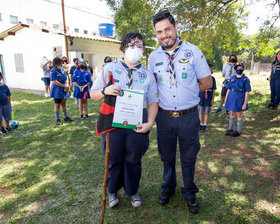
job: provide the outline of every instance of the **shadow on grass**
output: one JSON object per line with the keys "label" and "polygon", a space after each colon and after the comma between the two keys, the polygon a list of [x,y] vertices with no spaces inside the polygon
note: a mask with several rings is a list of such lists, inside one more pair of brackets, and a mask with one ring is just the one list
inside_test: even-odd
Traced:
{"label": "shadow on grass", "polygon": [[[162,207],[157,204],[157,198],[160,192],[160,184],[162,180],[162,164],[157,151],[156,130],[152,129],[150,136],[150,147],[143,159],[143,172],[139,192],[143,200],[143,205],[136,209],[131,206],[129,198],[121,190],[120,195],[120,202],[116,209],[106,209],[105,223],[275,223],[279,222],[279,178],[279,146],[275,140],[279,140],[279,111],[272,111],[264,108],[264,101],[268,97],[251,97],[250,102],[250,110],[245,113],[245,121],[242,135],[237,138],[228,137],[224,135],[229,119],[225,113],[217,115],[211,115],[209,129],[201,135],[201,150],[198,157],[196,176],[196,182],[200,190],[198,197],[201,209],[200,213],[196,215],[188,214],[186,202],[179,192],[179,187],[183,185],[179,157],[177,159],[178,189],[168,205]],[[36,95],[15,92],[15,103],[16,119],[20,121],[20,127],[9,135],[1,136],[1,177],[0,182],[1,192],[0,220],[4,223],[98,223],[101,207],[102,186],[103,178],[103,153],[101,149],[101,139],[95,136],[95,124],[100,104],[89,100],[89,109],[91,120],[79,120],[78,109],[73,100],[69,99],[67,105],[69,115],[76,120],[72,124],[65,123],[59,127],[54,125],[53,101]]]}

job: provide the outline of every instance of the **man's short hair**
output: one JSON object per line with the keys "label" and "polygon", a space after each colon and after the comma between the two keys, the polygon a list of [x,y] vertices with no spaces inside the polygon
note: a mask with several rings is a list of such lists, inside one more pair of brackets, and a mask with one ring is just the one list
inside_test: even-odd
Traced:
{"label": "man's short hair", "polygon": [[112,58],[108,56],[107,55],[104,59],[104,63],[111,62],[112,62]]}
{"label": "man's short hair", "polygon": [[77,60],[78,62],[78,58],[74,58],[73,60],[74,64]]}
{"label": "man's short hair", "polygon": [[168,10],[163,10],[161,11],[160,11],[154,15],[153,20],[153,24],[155,28],[156,23],[161,21],[165,19],[168,19],[173,26],[175,27],[175,20],[173,16],[173,14],[172,16]]}
{"label": "man's short hair", "polygon": [[137,39],[142,40],[144,48],[145,46],[145,40],[144,42],[142,35],[140,33],[136,33],[133,32],[126,34],[123,38],[121,42],[120,49],[123,52],[125,52],[125,50],[128,46],[128,44],[132,41],[130,40]]}
{"label": "man's short hair", "polygon": [[237,60],[237,56],[235,54],[231,54],[229,57],[229,61],[231,58],[231,57],[235,57],[236,61]]}

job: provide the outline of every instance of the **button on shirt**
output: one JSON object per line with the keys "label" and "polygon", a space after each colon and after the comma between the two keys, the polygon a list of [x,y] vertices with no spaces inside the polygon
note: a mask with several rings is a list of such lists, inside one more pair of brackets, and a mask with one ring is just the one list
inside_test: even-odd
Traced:
{"label": "button on shirt", "polygon": [[[158,103],[158,95],[156,82],[155,78],[146,68],[141,65],[137,70],[132,71],[133,80],[131,89],[138,90],[144,90],[144,97],[143,108],[147,108],[147,103]],[[114,62],[107,63],[99,73],[92,87],[92,90],[98,90],[102,89],[107,85],[108,77],[108,72],[112,72],[114,81],[114,84],[119,86],[123,89],[128,89],[128,72],[124,66],[121,61],[116,61]]]}
{"label": "button on shirt", "polygon": [[183,42],[179,50],[175,55],[174,62],[175,71],[177,82],[177,87],[176,87],[173,76],[171,76],[171,87],[170,84],[170,72],[168,68],[169,62],[168,56],[163,52],[162,47],[159,47],[150,54],[149,59],[149,69],[157,78],[157,83],[159,94],[159,106],[166,110],[171,110],[176,111],[189,109],[195,106],[200,102],[199,93],[198,79],[201,79],[211,75],[211,73],[206,60],[203,54],[198,47],[187,42]]}
{"label": "button on shirt", "polygon": [[225,79],[229,79],[235,75],[236,75],[236,73],[234,69],[234,66],[236,65],[232,65],[228,64],[224,67],[222,74],[225,74]]}

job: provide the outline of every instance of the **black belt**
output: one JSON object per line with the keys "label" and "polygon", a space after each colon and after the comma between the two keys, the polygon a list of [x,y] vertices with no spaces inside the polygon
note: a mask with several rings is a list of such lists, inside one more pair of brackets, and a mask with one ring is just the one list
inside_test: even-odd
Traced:
{"label": "black belt", "polygon": [[197,110],[198,106],[197,105],[192,108],[186,110],[176,111],[165,110],[160,107],[159,106],[159,111],[164,113],[171,117],[180,117],[188,114],[193,112]]}

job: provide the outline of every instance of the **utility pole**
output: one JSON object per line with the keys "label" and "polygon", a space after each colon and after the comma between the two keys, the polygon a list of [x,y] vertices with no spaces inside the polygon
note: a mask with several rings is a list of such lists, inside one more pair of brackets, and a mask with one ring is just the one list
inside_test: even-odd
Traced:
{"label": "utility pole", "polygon": [[64,29],[65,46],[66,56],[67,60],[69,61],[68,54],[68,43],[66,34],[67,34],[65,19],[64,4],[64,0],[61,0],[62,10],[63,23]]}

